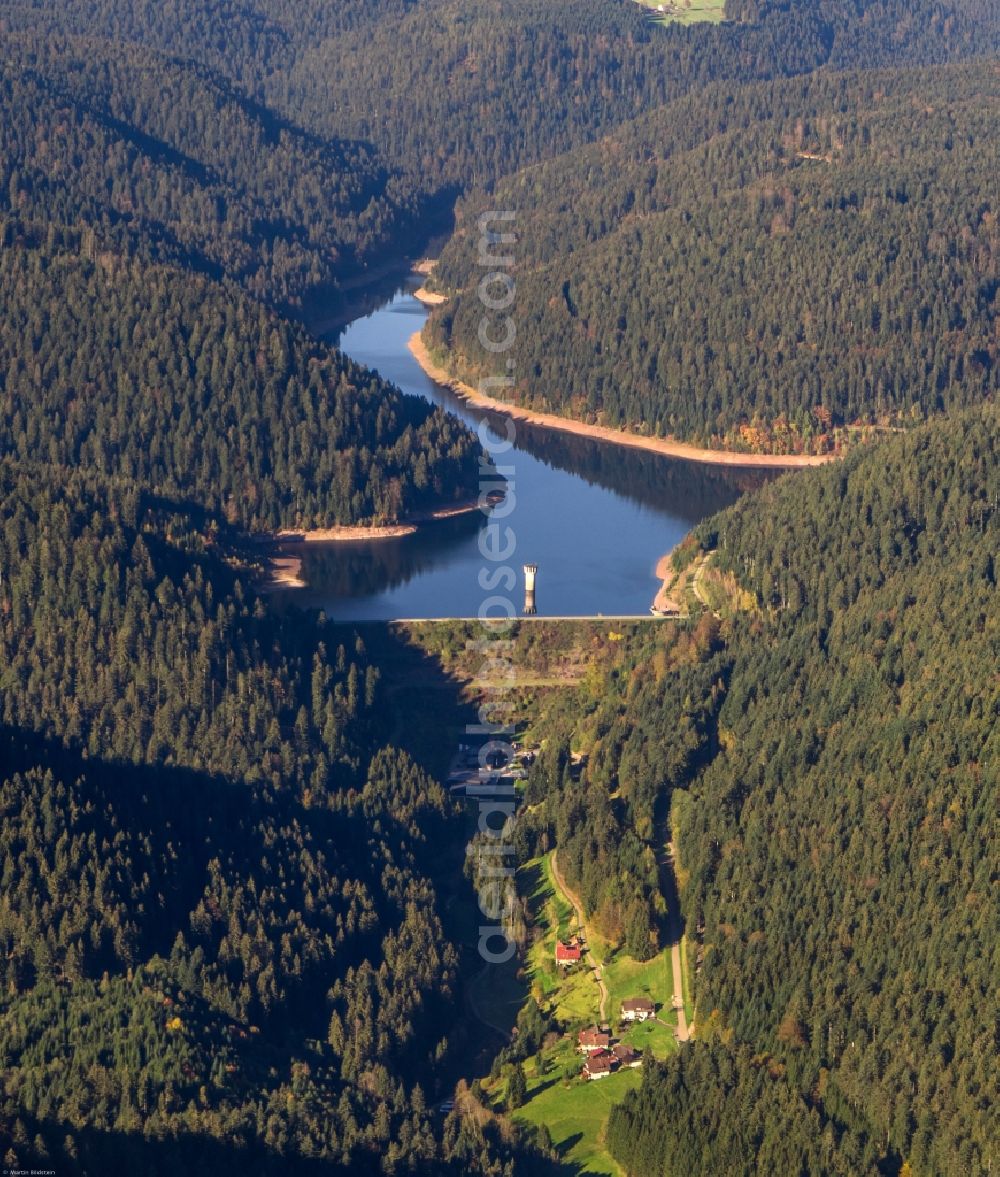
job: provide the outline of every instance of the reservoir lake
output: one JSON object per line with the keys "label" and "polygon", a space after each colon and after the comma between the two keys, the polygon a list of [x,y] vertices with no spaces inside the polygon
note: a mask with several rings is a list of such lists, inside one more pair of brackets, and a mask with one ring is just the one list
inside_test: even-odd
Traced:
{"label": "reservoir lake", "polygon": [[[295,604],[322,608],[330,619],[352,621],[476,616],[485,600],[494,593],[510,597],[520,612],[524,602],[524,563],[538,565],[535,606],[539,616],[646,615],[657,589],[656,564],[695,524],[775,475],[774,471],[708,466],[566,434],[517,421],[515,446],[495,460],[513,468],[514,507],[503,521],[516,536],[516,548],[508,562],[518,578],[513,590],[482,588],[480,570],[502,567],[482,557],[478,535],[488,520],[478,511],[422,526],[415,534],[397,538],[303,546],[302,574],[308,587],[294,591]],[[444,406],[476,430],[486,415],[425,375],[406,345],[428,316],[426,309],[411,293],[420,280],[412,278],[385,291],[382,302],[326,337],[355,361],[374,369],[405,392]],[[509,434],[503,422],[493,419],[489,430],[497,440]]]}

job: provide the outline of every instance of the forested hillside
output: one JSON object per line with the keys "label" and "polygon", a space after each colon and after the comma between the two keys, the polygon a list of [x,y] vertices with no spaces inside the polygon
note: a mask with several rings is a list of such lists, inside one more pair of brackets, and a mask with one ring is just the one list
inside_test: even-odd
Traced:
{"label": "forested hillside", "polygon": [[[810,13],[784,14],[763,24],[677,32],[651,25],[639,7],[613,0],[492,0],[470,6],[460,0],[423,0],[400,19],[384,18],[363,31],[304,46],[285,75],[274,79],[268,89],[277,105],[313,125],[372,139],[392,160],[404,162],[422,181],[466,187],[491,181],[522,166],[594,138],[602,129],[618,125],[672,97],[720,78],[754,78],[805,72],[820,67],[830,50],[825,26]],[[399,43],[414,47],[414,53],[399,54]]]}
{"label": "forested hillside", "polygon": [[985,0],[819,0],[734,7],[735,20],[722,26],[668,27],[652,24],[644,10],[619,0],[490,0],[470,6],[462,0],[385,0],[304,6],[283,0],[260,0],[241,6],[183,0],[163,7],[140,0],[68,0],[56,10],[44,1],[4,0],[0,11],[12,29],[38,28],[140,44],[195,60],[234,79],[243,90],[309,130],[323,135],[370,140],[393,168],[405,168],[416,185],[427,191],[487,182],[582,142],[714,80],[743,81],[805,73],[826,64],[867,66],[952,60],[987,51],[1000,31],[996,9]]}
{"label": "forested hillside", "polygon": [[[477,915],[463,868],[468,817],[430,772],[454,745],[441,714],[458,696],[423,691],[427,663],[392,630],[339,626],[258,593],[262,532],[396,521],[476,494],[484,456],[471,431],[318,341],[302,323],[421,250],[461,196],[458,231],[433,278],[450,296],[427,336],[463,373],[480,374],[474,221],[487,206],[517,212],[517,395],[571,414],[743,449],[834,450],[875,435],[841,463],[766,486],[703,524],[675,555],[678,566],[715,551],[704,581],[726,604],[688,623],[627,627],[536,722],[547,740],[531,771],[515,839],[523,863],[553,846],[597,933],[643,962],[663,947],[668,924],[664,845],[672,836],[697,1004],[696,1040],[645,1077],[610,1119],[606,1145],[633,1177],[774,1173],[986,1176],[997,1159],[995,844],[1000,772],[996,571],[1000,464],[997,193],[1000,8],[989,0],[731,0],[719,26],[661,25],[624,0],[0,0],[0,1156],[5,1167],[71,1174],[462,1174],[503,1177],[567,1172],[545,1124],[519,1122],[458,1082],[492,1032],[471,997]],[[681,515],[728,500],[728,487],[570,440],[546,459]],[[553,1028],[532,999],[509,1055],[521,1064]]]}
{"label": "forested hillside", "polygon": [[425,335],[461,375],[478,376],[496,363],[480,344],[476,222],[484,207],[517,209],[517,379],[511,395],[524,403],[610,424],[712,444],[778,452],[819,451],[850,443],[852,426],[898,426],[980,401],[998,387],[996,174],[1000,168],[1000,142],[995,115],[1000,93],[993,63],[922,71],[825,75],[733,90],[716,87],[639,120],[610,138],[505,180],[494,194],[469,200],[434,280],[454,298],[436,312]]}
{"label": "forested hillside", "polygon": [[424,207],[412,188],[386,167],[369,143],[312,137],[244,96],[221,76],[138,46],[128,48],[93,38],[48,38],[24,34],[6,39],[1,81],[4,114],[0,124],[0,200],[36,220],[76,225],[83,215],[97,234],[111,246],[139,238],[154,255],[236,280],[255,296],[275,305],[298,308],[321,295],[330,296],[343,282],[408,245]]}
{"label": "forested hillside", "polygon": [[875,67],[893,62],[926,63],[954,60],[960,54],[985,55],[997,48],[996,38],[1000,32],[1000,16],[990,0],[955,0],[947,4],[913,3],[909,0],[725,0],[726,19],[746,23],[755,23],[780,13],[809,12],[823,21],[833,34],[831,53],[827,64],[834,68]]}
{"label": "forested hillside", "polygon": [[252,530],[393,520],[417,508],[472,494],[476,486],[478,445],[456,418],[400,393],[236,290],[205,278],[97,249],[92,231],[64,232],[50,224],[44,243],[34,238],[43,228],[19,219],[0,221],[0,288],[6,323],[0,335],[0,449],[27,458],[44,457],[58,467],[93,469],[123,478],[161,495],[195,501]]}
{"label": "forested hillside", "polygon": [[286,124],[207,70],[128,45],[12,35],[5,28],[0,136],[0,556],[0,1059],[0,1152],[7,1167],[36,1165],[68,1173],[287,1172],[289,1166],[362,1173],[404,1162],[443,1172],[496,1172],[518,1143],[434,1114],[430,1102],[463,1042],[451,1008],[458,986],[456,950],[444,937],[432,874],[454,832],[455,813],[440,785],[393,745],[377,666],[357,636],[295,612],[269,612],[254,589],[261,557],[246,531],[389,520],[474,492],[480,448],[456,419],[408,397],[313,338],[280,311],[380,261],[418,212],[368,145],[320,140]]}
{"label": "forested hillside", "polygon": [[645,933],[635,912],[615,927],[622,896],[652,895],[647,927],[658,932],[653,856],[672,826],[692,966],[696,966],[697,1041],[646,1080],[612,1115],[608,1140],[614,1154],[633,1174],[801,1172],[815,1173],[989,1173],[998,1136],[995,1054],[998,923],[995,866],[1000,773],[996,552],[1000,535],[1000,416],[991,408],[962,414],[855,454],[840,465],[785,477],[705,523],[695,534],[754,605],[727,622],[705,617],[687,650],[653,635],[632,652],[632,667],[552,712],[551,747],[572,739],[590,755],[579,783],[544,761],[531,784],[537,809],[521,833],[527,851],[543,836],[560,847],[560,862],[604,930],[640,949]]}
{"label": "forested hillside", "polygon": [[330,1161],[350,1172],[372,1173],[382,1157],[440,1172],[481,1171],[512,1145],[489,1144],[489,1132],[434,1118],[428,1109],[455,1024],[456,951],[443,937],[430,874],[456,818],[447,795],[402,752],[383,746],[389,729],[378,671],[357,636],[301,615],[267,613],[231,567],[225,528],[112,481],[0,462],[0,724],[0,799],[3,1110],[0,1125],[5,1164],[49,1161],[63,1171],[276,1172]]}

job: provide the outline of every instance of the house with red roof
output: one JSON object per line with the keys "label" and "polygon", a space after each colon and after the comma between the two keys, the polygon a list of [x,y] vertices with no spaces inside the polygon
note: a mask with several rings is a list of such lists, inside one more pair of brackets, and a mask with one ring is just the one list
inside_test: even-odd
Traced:
{"label": "house with red roof", "polygon": [[593,1026],[580,1031],[578,1035],[578,1047],[581,1052],[588,1054],[596,1051],[607,1050],[611,1044],[611,1036],[609,1032]]}
{"label": "house with red roof", "polygon": [[582,951],[579,943],[575,938],[567,942],[557,940],[555,951],[555,960],[558,965],[565,967],[571,964],[579,962],[582,956]]}

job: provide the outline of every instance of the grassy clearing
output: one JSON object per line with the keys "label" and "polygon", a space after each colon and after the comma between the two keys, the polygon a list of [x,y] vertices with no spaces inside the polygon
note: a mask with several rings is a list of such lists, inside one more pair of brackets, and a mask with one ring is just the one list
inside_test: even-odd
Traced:
{"label": "grassy clearing", "polygon": [[[526,1062],[527,1099],[524,1105],[513,1113],[513,1119],[534,1125],[545,1125],[564,1163],[573,1166],[574,1171],[619,1177],[623,1172],[604,1147],[605,1132],[611,1108],[641,1083],[641,1070],[624,1070],[597,1082],[585,1082],[579,1077],[583,1059],[576,1050],[573,1040],[567,1035]],[[483,1085],[484,1094],[500,1112],[507,1082],[501,1078]]]}
{"label": "grassy clearing", "polygon": [[686,935],[682,937],[680,949],[682,982],[682,995],[687,1019],[690,1027],[694,1022],[694,1005],[691,997],[689,969],[689,943]]}
{"label": "grassy clearing", "polygon": [[[526,862],[519,876],[520,889],[530,897],[532,927],[542,932],[528,952],[527,973],[533,995],[563,1023],[596,1022],[600,996],[592,971],[584,963],[564,972],[554,964],[555,941],[577,931],[575,915],[571,904],[556,885],[551,869],[551,855]],[[617,1024],[621,1004],[626,998],[647,996],[658,1006],[658,1018],[667,1025],[651,1023],[633,1027],[623,1034],[624,1039],[639,1049],[650,1050],[661,1059],[677,1047],[673,1032],[678,1017],[671,1007],[673,988],[669,948],[648,961],[640,962],[610,944],[588,926],[587,933],[591,950],[603,965],[603,977],[608,990],[607,1016],[612,1025]]]}
{"label": "grassy clearing", "polygon": [[[528,1102],[515,1113],[515,1118],[534,1124],[545,1124],[565,1163],[575,1165],[582,1172],[617,1176],[623,1172],[603,1147],[604,1132],[611,1108],[641,1082],[641,1072],[630,1070],[617,1073],[597,1082],[586,1083],[578,1078],[581,1060],[569,1040],[563,1040],[554,1048],[537,1057],[526,1071],[528,1082]],[[566,1077],[571,1070],[574,1078]]]}
{"label": "grassy clearing", "polygon": [[678,1049],[674,1028],[676,1017],[672,1015],[669,1025],[664,1025],[657,1021],[649,1021],[635,1024],[620,1033],[620,1039],[638,1050],[643,1052],[644,1056],[663,1060]]}
{"label": "grassy clearing", "polygon": [[550,934],[551,947],[554,954],[555,938],[567,938],[577,931],[576,916],[572,905],[555,883],[551,868],[551,855],[546,855],[533,861],[539,865],[538,886],[532,896],[533,900],[543,900],[547,908],[540,916],[539,926],[544,926]]}
{"label": "grassy clearing", "polygon": [[715,565],[715,552],[692,553],[689,547],[682,545],[680,552],[689,556],[688,561],[679,571],[673,561],[664,569],[662,560],[657,572],[665,578],[654,600],[654,608],[686,618],[701,616],[706,610],[720,618],[729,617],[739,612],[756,610],[758,604],[752,594],[741,588],[731,574],[720,572]]}
{"label": "grassy clearing", "polygon": [[747,602],[748,595],[741,592],[711,566],[715,552],[698,553],[679,571],[669,566],[653,606],[686,618],[700,616],[706,609],[720,616],[728,616],[741,609],[751,607]]}
{"label": "grassy clearing", "polygon": [[660,1014],[664,1016],[670,1012],[670,999],[672,992],[669,951],[663,951],[648,962],[640,962],[623,953],[617,953],[606,961],[604,974],[610,997],[609,1014],[613,1019],[618,1017],[621,1002],[631,997],[648,997],[661,1008]]}
{"label": "grassy clearing", "polygon": [[604,976],[609,990],[609,1013],[613,1024],[617,1024],[621,1002],[632,997],[649,997],[658,1007],[657,1020],[636,1024],[621,1033],[622,1040],[661,1059],[678,1049],[674,1032],[678,1017],[671,1007],[672,989],[672,976],[669,950],[665,950],[647,962],[640,962],[620,952],[606,960]]}
{"label": "grassy clearing", "polygon": [[757,603],[753,595],[740,587],[732,575],[720,572],[714,563],[715,551],[692,563],[690,579],[686,586],[687,592],[686,605],[695,612],[705,608],[720,617],[730,617],[740,612],[757,610]]}
{"label": "grassy clearing", "polygon": [[539,934],[529,949],[525,966],[532,994],[539,1003],[550,1009],[561,1022],[570,1023],[594,1021],[598,1013],[599,991],[590,969],[581,963],[565,972],[557,967],[554,960],[556,937],[566,937],[576,930],[576,922],[572,907],[555,885],[551,872],[549,855],[526,862],[519,872],[519,891],[528,896],[532,926]]}
{"label": "grassy clearing", "polygon": [[678,0],[672,3],[668,0],[637,0],[650,10],[660,23],[678,23],[686,25],[705,22],[720,23],[724,18],[725,0]]}
{"label": "grassy clearing", "polygon": [[[610,1109],[641,1082],[641,1070],[623,1070],[597,1082],[585,1082],[580,1076],[583,1060],[576,1048],[576,1027],[596,1020],[600,994],[591,970],[583,964],[563,973],[554,963],[555,941],[577,931],[573,907],[554,882],[549,854],[524,863],[518,873],[519,892],[528,897],[534,938],[524,964],[526,981],[535,999],[571,1029],[567,1034],[549,1040],[541,1052],[526,1062],[527,1100],[513,1115],[516,1120],[546,1126],[565,1163],[580,1172],[620,1177],[621,1170],[603,1147]],[[661,1007],[660,1016],[667,1025],[652,1021],[624,1028],[620,1037],[648,1056],[663,1058],[678,1048],[672,1031],[677,1018],[669,1007],[672,990],[669,953],[660,953],[652,961],[640,963],[592,934],[592,949],[604,965],[604,975],[609,991],[609,1017],[616,1024],[620,1002],[627,997],[647,995]],[[500,1110],[506,1091],[506,1076],[484,1083],[484,1093]],[[488,1000],[502,1001],[502,992]]]}

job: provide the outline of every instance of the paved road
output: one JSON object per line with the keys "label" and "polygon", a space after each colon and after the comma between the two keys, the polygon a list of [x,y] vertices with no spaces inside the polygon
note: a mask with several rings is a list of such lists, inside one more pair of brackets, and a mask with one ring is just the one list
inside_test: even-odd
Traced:
{"label": "paved road", "polygon": [[691,1036],[691,1029],[688,1025],[683,1002],[683,986],[681,952],[682,923],[679,908],[679,897],[674,870],[673,853],[668,830],[668,840],[656,856],[660,874],[661,888],[668,901],[668,934],[670,938],[670,953],[672,980],[672,1005],[677,1014],[676,1035],[679,1042],[687,1042]]}
{"label": "paved road", "polygon": [[673,978],[673,1001],[677,1014],[677,1037],[679,1042],[687,1042],[690,1036],[683,1000],[683,986],[681,966],[680,941],[675,941],[671,946],[671,962]]}
{"label": "paved road", "polygon": [[580,934],[584,937],[588,947],[586,955],[587,961],[594,970],[594,977],[598,984],[600,992],[599,1015],[599,1024],[605,1024],[607,1017],[608,990],[603,979],[603,964],[595,958],[590,948],[591,939],[587,933],[582,905],[578,897],[568,887],[559,869],[557,859],[557,850],[552,851],[551,864],[554,880],[574,909]]}

